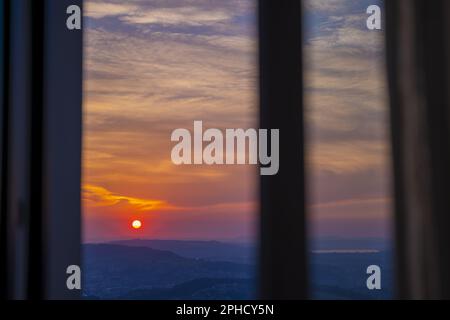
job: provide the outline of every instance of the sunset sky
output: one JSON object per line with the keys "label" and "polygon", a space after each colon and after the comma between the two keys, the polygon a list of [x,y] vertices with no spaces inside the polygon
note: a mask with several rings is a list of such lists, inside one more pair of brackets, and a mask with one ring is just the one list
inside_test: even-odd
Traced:
{"label": "sunset sky", "polygon": [[304,2],[306,7],[305,84],[306,88],[308,161],[308,187],[311,233],[316,236],[360,237],[390,237],[391,202],[390,197],[390,161],[387,94],[384,58],[384,35],[382,31],[369,31],[366,26],[367,15],[365,10],[371,5],[382,5],[382,1],[366,0],[308,0]]}
{"label": "sunset sky", "polygon": [[[103,0],[87,0],[85,4],[85,119],[83,195],[84,209],[84,241],[89,242],[128,238],[203,239],[242,241],[254,241],[258,215],[257,167],[251,166],[175,166],[169,157],[174,144],[170,140],[171,132],[179,127],[192,130],[193,120],[202,120],[206,128],[256,128],[258,121],[257,90],[257,64],[256,1],[252,0]],[[389,207],[387,172],[388,160],[386,104],[382,58],[382,33],[365,30],[367,1],[308,0],[306,4],[307,14],[305,47],[308,143],[308,182],[311,230],[319,236],[386,236]],[[130,224],[137,219],[144,223],[140,230],[133,229]]]}
{"label": "sunset sky", "polygon": [[[255,10],[252,1],[195,0],[121,1],[87,1],[85,87],[84,222],[85,242],[130,237],[174,239],[209,239],[248,240],[252,237],[257,211],[256,166],[174,166],[170,157],[173,144],[170,139],[172,131],[178,128],[192,129],[194,120],[203,120],[205,128],[244,128],[255,127],[257,123],[256,35]],[[130,227],[131,221],[136,218],[143,220],[143,227],[137,232]]]}

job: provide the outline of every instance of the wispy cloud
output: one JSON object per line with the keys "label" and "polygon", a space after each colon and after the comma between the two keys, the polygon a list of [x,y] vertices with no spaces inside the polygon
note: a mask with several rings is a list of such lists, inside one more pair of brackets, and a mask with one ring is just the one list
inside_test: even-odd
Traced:
{"label": "wispy cloud", "polygon": [[[305,49],[306,57],[306,72],[305,77],[307,86],[306,97],[308,109],[308,127],[313,160],[322,170],[343,171],[352,172],[356,170],[364,170],[369,167],[385,167],[388,151],[387,144],[387,110],[386,81],[384,76],[383,47],[383,33],[366,30],[365,23],[367,17],[364,4],[355,8],[354,1],[307,1],[309,10],[318,11],[329,10],[330,12],[321,16],[310,28]],[[344,10],[344,14],[336,15]]]}
{"label": "wispy cloud", "polygon": [[126,16],[133,13],[137,11],[139,7],[135,5],[128,3],[129,4],[117,3],[99,2],[89,1],[85,1],[85,16],[93,18],[101,18],[113,16],[122,16],[122,15]]}
{"label": "wispy cloud", "polygon": [[211,11],[205,11],[195,7],[181,7],[173,9],[165,8],[154,10],[142,11],[136,11],[121,18],[122,21],[134,24],[150,24],[173,25],[187,25],[196,26],[209,25],[217,23],[230,21],[232,17],[227,12],[219,10]]}
{"label": "wispy cloud", "polygon": [[[308,192],[312,225],[317,235],[385,235],[390,211],[390,170],[386,84],[384,64],[384,36],[382,31],[369,31],[366,27],[366,9],[369,4],[376,4],[381,2],[344,0],[335,1],[331,0],[322,1],[308,0],[306,6],[308,20],[305,50],[305,74],[307,115],[308,159]],[[374,226],[370,231],[369,225]]]}
{"label": "wispy cloud", "polygon": [[[85,205],[88,237],[98,237],[97,231],[89,223],[101,216],[126,216],[137,212],[152,220],[152,236],[179,231],[178,237],[197,231],[197,238],[207,233],[237,235],[245,231],[256,210],[256,167],[175,166],[170,159],[172,145],[170,134],[175,128],[191,128],[194,120],[203,120],[205,127],[225,128],[254,127],[257,121],[257,80],[255,0],[188,0],[103,1],[91,0],[85,2],[87,8],[85,58],[85,124],[84,163]],[[204,224],[209,225],[209,230],[201,229]]]}
{"label": "wispy cloud", "polygon": [[144,25],[179,26],[212,26],[225,23],[231,26],[234,18],[244,14],[249,14],[249,10],[254,9],[255,5],[254,1],[244,0],[230,0],[226,1],[210,0],[197,0],[193,1],[177,0],[151,0],[143,1],[137,0],[127,1],[127,2],[111,0],[104,1],[100,0],[90,0],[85,4],[86,17],[96,19],[100,19],[108,17],[114,17],[127,24]]}
{"label": "wispy cloud", "polygon": [[305,6],[308,11],[317,11],[334,12],[340,9],[342,9],[343,4],[343,0],[307,0],[309,1],[304,1]]}

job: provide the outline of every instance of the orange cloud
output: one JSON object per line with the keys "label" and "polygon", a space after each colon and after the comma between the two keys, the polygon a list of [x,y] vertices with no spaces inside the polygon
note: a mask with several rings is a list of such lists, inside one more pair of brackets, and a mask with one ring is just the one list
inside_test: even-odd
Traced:
{"label": "orange cloud", "polygon": [[111,207],[125,202],[129,205],[140,211],[158,211],[163,210],[184,211],[211,212],[223,210],[222,211],[240,212],[253,211],[257,204],[256,201],[238,202],[227,202],[208,205],[188,206],[176,206],[162,200],[146,199],[122,195],[112,192],[102,187],[89,184],[85,184],[83,188],[83,200],[86,206],[91,207]]}
{"label": "orange cloud", "polygon": [[164,201],[160,200],[143,199],[132,197],[116,194],[102,187],[87,184],[83,188],[83,199],[86,205],[93,207],[104,207],[113,206],[118,204],[122,202],[125,202],[132,206],[137,210],[142,211],[152,211],[160,209],[167,208],[168,204]]}

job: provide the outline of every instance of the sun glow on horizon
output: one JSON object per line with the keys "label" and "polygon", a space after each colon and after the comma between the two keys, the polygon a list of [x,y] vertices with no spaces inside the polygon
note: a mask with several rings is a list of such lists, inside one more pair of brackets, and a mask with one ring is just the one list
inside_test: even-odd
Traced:
{"label": "sun glow on horizon", "polygon": [[132,223],[132,227],[137,230],[138,228],[139,230],[142,226],[142,222],[139,220],[134,220]]}

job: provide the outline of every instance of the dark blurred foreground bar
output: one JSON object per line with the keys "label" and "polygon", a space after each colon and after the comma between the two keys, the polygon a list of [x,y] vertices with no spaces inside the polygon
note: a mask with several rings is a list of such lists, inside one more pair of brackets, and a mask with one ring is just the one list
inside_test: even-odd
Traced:
{"label": "dark blurred foreground bar", "polygon": [[6,298],[7,294],[7,246],[6,223],[7,219],[6,212],[6,204],[7,190],[6,186],[7,180],[7,154],[6,152],[8,140],[8,116],[7,109],[9,88],[8,75],[9,55],[5,53],[9,52],[9,16],[5,14],[9,11],[8,1],[0,0],[0,172],[0,246],[0,299]]}
{"label": "dark blurred foreground bar", "polygon": [[391,104],[395,178],[397,252],[396,250],[399,298],[410,299],[450,299],[450,53],[450,0],[390,0],[386,2],[387,26],[387,55]]}
{"label": "dark blurred foreground bar", "polygon": [[80,291],[69,291],[66,286],[67,275],[66,270],[69,265],[81,265],[81,194],[82,110],[83,30],[70,30],[66,28],[67,10],[69,6],[76,5],[82,8],[83,0],[45,0],[45,36],[46,34],[44,61],[44,144],[43,171],[45,175],[43,180],[44,194],[44,226],[45,238],[44,249],[47,253],[46,260],[48,264],[43,277],[47,280],[45,288],[45,298],[54,299],[72,299],[80,297]]}
{"label": "dark blurred foreground bar", "polygon": [[11,299],[77,299],[81,292],[68,290],[66,286],[67,266],[80,264],[80,180],[81,172],[82,30],[70,30],[66,27],[67,7],[71,5],[81,6],[82,0],[1,0],[4,18],[3,61],[7,61],[2,70],[2,138],[1,150],[2,168],[0,237],[2,242],[0,254],[2,258],[0,272],[1,297]]}
{"label": "dark blurred foreground bar", "polygon": [[259,0],[260,95],[260,126],[264,129],[280,129],[280,170],[276,176],[261,176],[261,256],[260,260],[261,280],[261,298],[266,299],[305,299],[307,295],[304,187],[303,130],[302,79],[302,21],[301,1],[285,1]]}

